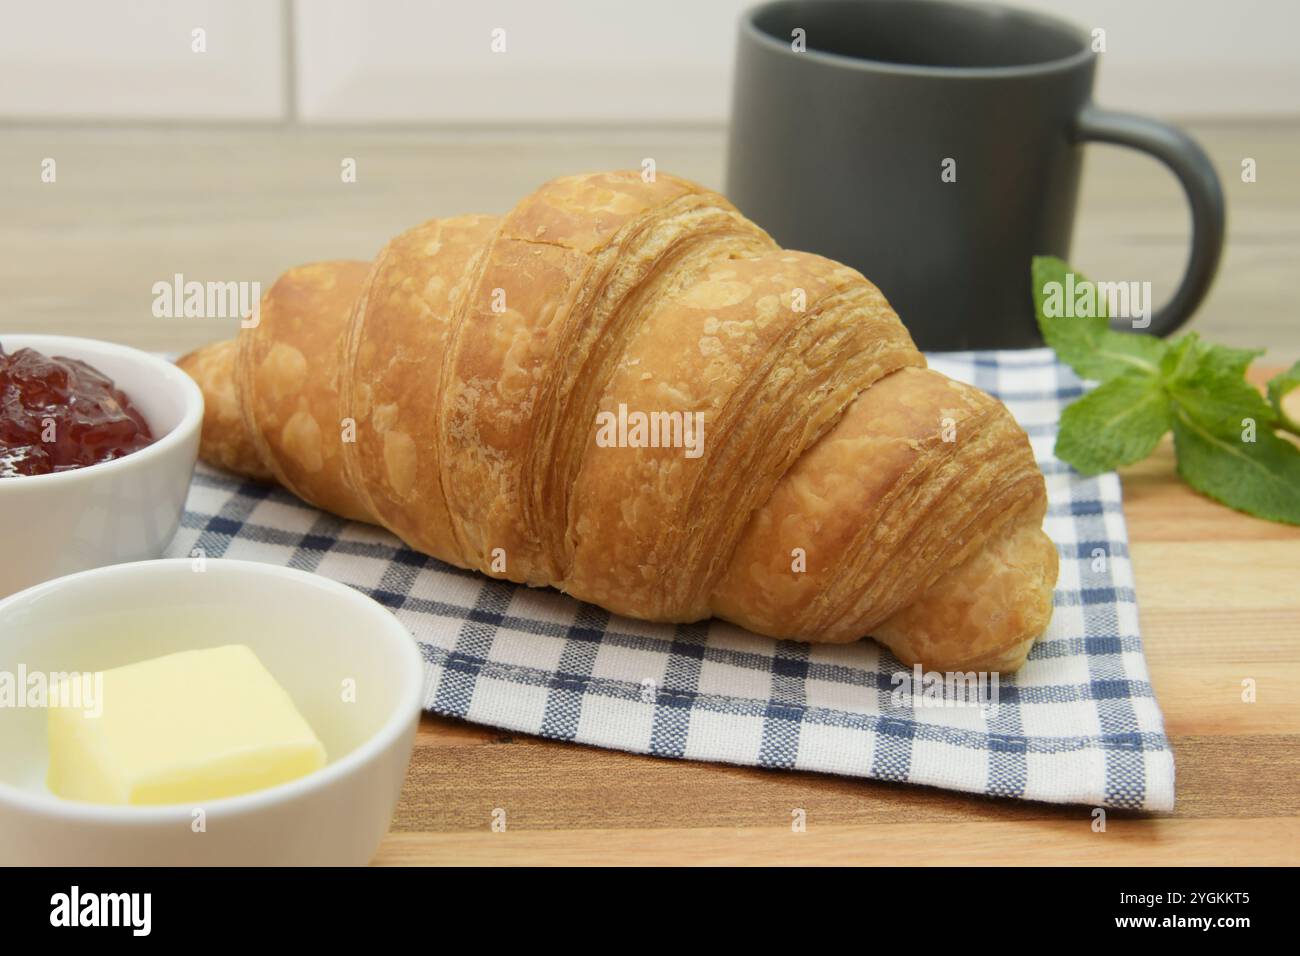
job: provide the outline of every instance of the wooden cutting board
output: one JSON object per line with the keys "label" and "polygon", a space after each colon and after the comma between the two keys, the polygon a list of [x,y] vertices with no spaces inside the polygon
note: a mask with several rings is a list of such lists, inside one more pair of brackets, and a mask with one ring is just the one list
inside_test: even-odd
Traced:
{"label": "wooden cutting board", "polygon": [[[1142,630],[1154,687],[1175,753],[1178,801],[1174,812],[1155,816],[1110,810],[1105,832],[1094,831],[1091,808],[974,797],[928,788],[817,774],[736,767],[642,756],[506,733],[447,718],[425,716],[392,830],[379,851],[376,864],[648,864],[736,863],[1017,864],[1300,864],[1300,529],[1249,518],[1199,496],[1177,480],[1169,439],[1156,455],[1121,473]],[[791,831],[795,807],[806,812],[806,832]],[[1255,703],[1242,701],[1245,680],[1254,681]],[[505,831],[491,828],[496,811],[505,811]],[[1262,369],[1251,377],[1262,382],[1272,373]]]}

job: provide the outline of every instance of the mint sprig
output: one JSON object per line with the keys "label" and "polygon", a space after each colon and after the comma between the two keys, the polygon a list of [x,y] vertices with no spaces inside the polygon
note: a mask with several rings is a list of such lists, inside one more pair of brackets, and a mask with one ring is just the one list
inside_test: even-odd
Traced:
{"label": "mint sprig", "polygon": [[1287,413],[1283,406],[1283,400],[1292,391],[1300,386],[1300,359],[1288,370],[1280,373],[1268,382],[1267,387],[1268,398],[1281,426],[1292,433],[1300,434],[1300,422]]}
{"label": "mint sprig", "polygon": [[[1300,525],[1300,448],[1275,433],[1280,429],[1300,434],[1300,428],[1282,409],[1283,398],[1300,384],[1300,362],[1268,383],[1268,400],[1243,377],[1250,363],[1263,352],[1209,344],[1191,332],[1171,341],[1111,329],[1104,305],[1089,282],[1056,257],[1037,257],[1031,268],[1038,324],[1045,341],[1080,377],[1101,383],[1063,411],[1055,455],[1084,474],[1094,474],[1144,459],[1172,428],[1179,475],[1196,490],[1235,509],[1273,521]],[[1065,294],[1071,290],[1078,293],[1077,302]]]}

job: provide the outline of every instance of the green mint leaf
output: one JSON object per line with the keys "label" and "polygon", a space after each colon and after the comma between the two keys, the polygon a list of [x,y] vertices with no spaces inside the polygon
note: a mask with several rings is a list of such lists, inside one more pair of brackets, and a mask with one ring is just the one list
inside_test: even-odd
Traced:
{"label": "green mint leaf", "polygon": [[1202,378],[1211,377],[1237,380],[1242,379],[1253,360],[1265,351],[1261,349],[1239,349],[1205,342],[1195,333],[1188,333],[1169,343],[1160,368],[1161,375],[1168,382],[1183,380],[1192,376]]}
{"label": "green mint leaf", "polygon": [[1179,474],[1192,488],[1232,508],[1271,521],[1300,525],[1300,449],[1273,434],[1267,427],[1259,427],[1252,442],[1243,440],[1244,429],[1221,431],[1200,421],[1195,413],[1180,404],[1174,410],[1173,426]]}
{"label": "green mint leaf", "polygon": [[1105,380],[1130,371],[1153,375],[1157,373],[1161,361],[1168,347],[1165,341],[1154,336],[1136,332],[1119,332],[1106,330],[1100,338],[1095,355],[1098,365],[1097,370],[1106,373],[1099,380]]}
{"label": "green mint leaf", "polygon": [[1267,387],[1268,400],[1275,412],[1279,424],[1291,432],[1300,434],[1300,417],[1289,413],[1283,407],[1283,402],[1287,395],[1300,386],[1300,361],[1297,361],[1290,369],[1280,373],[1268,382]]}
{"label": "green mint leaf", "polygon": [[1253,360],[1264,353],[1264,349],[1240,349],[1207,343],[1200,340],[1199,347],[1201,353],[1200,364],[1204,367],[1208,367],[1217,373],[1230,378],[1242,379]]}
{"label": "green mint leaf", "polygon": [[1259,431],[1271,431],[1275,423],[1274,411],[1255,387],[1244,380],[1242,374],[1250,359],[1228,353],[1243,351],[1205,345],[1195,334],[1189,334],[1173,343],[1161,366],[1161,380],[1171,399],[1204,426],[1221,435],[1237,435],[1252,422]]}
{"label": "green mint leaf", "polygon": [[1087,373],[1093,370],[1096,348],[1100,337],[1108,328],[1104,303],[1098,303],[1097,315],[1078,315],[1069,292],[1078,278],[1064,261],[1054,257],[1035,257],[1031,264],[1031,278],[1037,321],[1044,339],[1060,358],[1084,378],[1099,378],[1103,376]]}
{"label": "green mint leaf", "polygon": [[1160,369],[1163,386],[1173,404],[1173,425],[1179,474],[1191,487],[1235,509],[1273,521],[1300,523],[1300,450],[1273,434],[1276,423],[1276,411],[1243,376],[1258,352],[1208,344],[1192,332],[1171,343]]}
{"label": "green mint leaf", "polygon": [[1084,474],[1094,474],[1138,461],[1148,456],[1171,427],[1171,401],[1157,378],[1140,372],[1131,372],[1104,383],[1066,408],[1063,414],[1055,448],[1056,456]]}
{"label": "green mint leaf", "polygon": [[1080,377],[1104,382],[1130,372],[1156,375],[1168,347],[1164,341],[1149,335],[1111,331],[1109,327],[1106,296],[1098,293],[1097,287],[1059,258],[1051,257],[1035,257],[1031,264],[1031,280],[1037,320],[1043,339]]}
{"label": "green mint leaf", "polygon": [[1159,366],[1159,375],[1164,383],[1169,384],[1186,380],[1198,370],[1200,366],[1198,346],[1200,337],[1195,333],[1189,333],[1170,342]]}

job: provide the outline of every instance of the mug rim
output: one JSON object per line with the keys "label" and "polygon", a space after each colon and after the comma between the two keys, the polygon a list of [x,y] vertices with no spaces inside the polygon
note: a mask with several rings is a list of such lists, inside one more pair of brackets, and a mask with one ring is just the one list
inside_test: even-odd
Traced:
{"label": "mug rim", "polygon": [[[1046,27],[1071,36],[1079,42],[1080,49],[1070,55],[1037,63],[1000,66],[942,66],[899,63],[808,48],[797,55],[840,68],[851,67],[863,72],[887,73],[905,76],[956,79],[982,79],[1028,77],[1067,72],[1094,60],[1096,55],[1088,44],[1084,31],[1069,21],[1052,15],[996,2],[971,3],[964,0],[906,0],[911,5],[952,8],[977,13],[988,11],[1016,17],[1039,27]],[[759,27],[756,21],[759,16],[775,8],[796,8],[807,5],[797,0],[766,0],[747,9],[742,16],[742,31],[752,39],[775,51],[795,55],[786,42]],[[873,0],[854,0],[855,6],[864,7],[872,5]]]}

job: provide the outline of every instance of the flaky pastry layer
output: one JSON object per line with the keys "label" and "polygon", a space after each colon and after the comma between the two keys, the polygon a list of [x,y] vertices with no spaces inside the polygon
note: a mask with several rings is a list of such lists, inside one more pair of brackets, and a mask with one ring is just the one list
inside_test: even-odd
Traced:
{"label": "flaky pastry layer", "polygon": [[[998,401],[930,370],[881,292],[855,270],[818,256],[781,249],[719,195],[675,177],[605,172],[549,182],[503,217],[469,216],[427,222],[393,239],[372,263],[324,262],[289,270],[265,296],[259,324],[180,360],[209,397],[201,450],[205,460],[252,477],[271,477],[304,499],[343,516],[383,525],[415,549],[497,578],[557,588],[621,614],[659,621],[695,621],[715,614],[762,634],[802,641],[846,642],[872,634],[904,661],[941,669],[1015,669],[1050,619],[1057,551],[1041,530],[1046,491],[1025,435]],[[613,443],[597,425],[633,412],[657,415],[677,441]]]}

